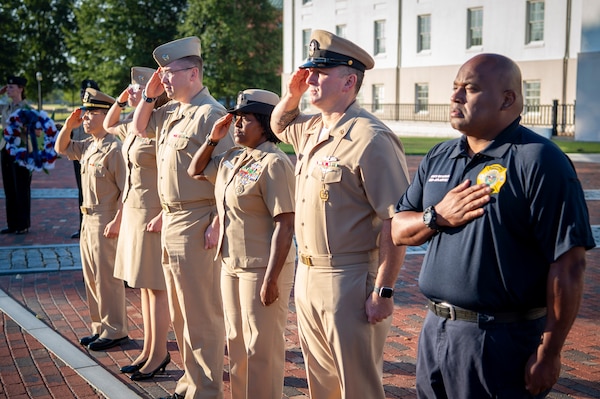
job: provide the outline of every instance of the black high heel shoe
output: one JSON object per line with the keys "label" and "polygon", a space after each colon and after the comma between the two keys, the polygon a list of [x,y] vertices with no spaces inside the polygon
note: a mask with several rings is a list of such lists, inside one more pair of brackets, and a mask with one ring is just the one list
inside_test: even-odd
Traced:
{"label": "black high heel shoe", "polygon": [[137,371],[143,367],[146,362],[146,360],[134,365],[133,364],[131,365],[124,366],[120,368],[120,372],[129,374],[137,372]]}
{"label": "black high heel shoe", "polygon": [[166,368],[166,366],[170,363],[171,359],[170,357],[170,353],[167,353],[167,355],[163,362],[154,370],[152,372],[146,373],[141,373],[139,370],[133,373],[130,377],[131,380],[135,381],[139,381],[153,378],[155,374],[159,372],[159,371],[164,372]]}

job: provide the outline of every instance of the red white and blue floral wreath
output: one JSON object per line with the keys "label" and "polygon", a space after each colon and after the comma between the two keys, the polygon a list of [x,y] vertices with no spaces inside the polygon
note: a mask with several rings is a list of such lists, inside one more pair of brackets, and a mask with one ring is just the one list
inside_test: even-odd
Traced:
{"label": "red white and blue floral wreath", "polygon": [[57,158],[57,154],[54,149],[54,145],[58,131],[53,120],[43,111],[36,111],[27,107],[23,107],[8,116],[8,123],[3,132],[6,143],[6,148],[9,153],[16,158],[15,162],[31,171],[43,171],[48,173],[48,170],[53,169]]}

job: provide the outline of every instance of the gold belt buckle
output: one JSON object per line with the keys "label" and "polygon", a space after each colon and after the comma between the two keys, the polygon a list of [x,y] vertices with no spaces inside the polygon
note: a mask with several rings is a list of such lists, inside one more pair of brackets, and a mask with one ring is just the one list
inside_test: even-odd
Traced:
{"label": "gold belt buckle", "polygon": [[90,208],[82,206],[80,207],[81,213],[86,215],[90,214]]}
{"label": "gold belt buckle", "polygon": [[311,257],[307,255],[301,254],[300,256],[301,260],[305,265],[309,266],[313,266],[312,257]]}

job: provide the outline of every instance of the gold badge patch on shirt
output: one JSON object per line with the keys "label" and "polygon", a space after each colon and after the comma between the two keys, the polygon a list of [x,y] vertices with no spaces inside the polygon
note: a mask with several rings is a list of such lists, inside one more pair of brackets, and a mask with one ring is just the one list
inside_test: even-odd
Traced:
{"label": "gold badge patch on shirt", "polygon": [[477,178],[477,184],[485,183],[492,188],[492,194],[495,194],[499,193],[500,189],[506,180],[506,174],[507,168],[506,168],[499,164],[493,164],[485,167],[480,173]]}

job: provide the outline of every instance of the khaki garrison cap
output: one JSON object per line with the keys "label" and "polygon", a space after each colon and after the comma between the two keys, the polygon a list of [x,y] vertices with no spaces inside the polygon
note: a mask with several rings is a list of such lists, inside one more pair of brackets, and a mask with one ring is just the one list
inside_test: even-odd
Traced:
{"label": "khaki garrison cap", "polygon": [[115,99],[100,91],[92,88],[87,88],[84,95],[83,100],[83,105],[80,109],[84,110],[103,109],[108,110],[112,105],[115,101]]}
{"label": "khaki garrison cap", "polygon": [[227,112],[236,114],[241,113],[250,113],[267,115],[271,115],[272,111],[279,101],[279,96],[272,92],[259,89],[247,89],[238,93],[237,102],[234,108],[233,108]]}
{"label": "khaki garrison cap", "polygon": [[144,67],[131,67],[131,84],[135,85],[136,84],[145,86],[148,82],[152,76],[155,71],[155,69]]}
{"label": "khaki garrison cap", "polygon": [[176,60],[189,56],[196,56],[201,57],[201,46],[200,39],[195,36],[175,40],[159,46],[153,51],[153,56],[160,67],[164,67]]}
{"label": "khaki garrison cap", "polygon": [[329,68],[339,66],[348,66],[363,72],[374,67],[374,60],[367,52],[349,40],[345,39],[323,30],[313,30],[309,47],[308,57],[299,68]]}

